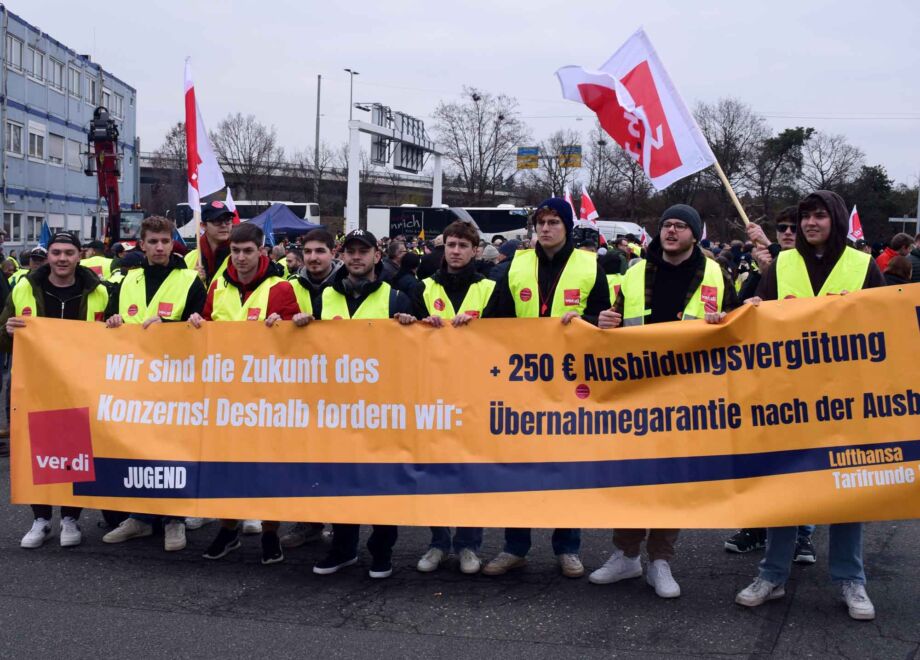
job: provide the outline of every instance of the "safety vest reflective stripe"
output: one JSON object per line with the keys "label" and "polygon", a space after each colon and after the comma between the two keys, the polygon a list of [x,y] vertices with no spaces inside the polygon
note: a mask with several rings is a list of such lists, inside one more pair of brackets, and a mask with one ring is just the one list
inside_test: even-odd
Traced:
{"label": "safety vest reflective stripe", "polygon": [[322,293],[322,305],[321,320],[351,319],[382,319],[389,318],[389,304],[391,288],[389,284],[384,282],[379,288],[368,296],[358,308],[352,317],[349,313],[346,297],[331,286],[326,287]]}
{"label": "safety vest reflective stripe", "polygon": [[613,304],[616,300],[621,288],[624,276],[621,274],[608,274],[606,277],[610,292],[611,303]]}
{"label": "safety vest reflective stripe", "polygon": [[146,282],[144,269],[129,270],[123,281],[119,293],[119,313],[125,323],[142,323],[149,318],[157,316],[164,320],[181,320],[189,291],[198,276],[194,270],[184,269],[173,269],[160,286],[148,304],[146,300]]}
{"label": "safety vest reflective stripe", "polygon": [[302,285],[296,277],[295,278],[288,280],[292,286],[301,312],[309,315],[313,314],[312,298],[310,290]]}
{"label": "safety vest reflective stripe", "polygon": [[[721,269],[716,261],[706,258],[703,281],[694,293],[681,315],[681,320],[688,321],[703,318],[706,312],[712,313],[721,311],[724,297],[724,281]],[[646,260],[642,259],[628,269],[622,283],[622,291],[624,298],[623,327],[643,325],[646,317],[651,315],[652,309],[645,309],[645,284]]]}
{"label": "safety vest reflective stripe", "polygon": [[[549,316],[560,317],[571,311],[583,314],[590,293],[596,280],[597,270],[596,254],[582,250],[573,250],[557,283]],[[540,306],[538,276],[538,258],[534,249],[516,251],[508,275],[508,282],[515,306],[515,313],[518,318],[536,318],[540,316]]]}
{"label": "safety vest reflective stripe", "polygon": [[[196,248],[187,253],[184,258],[188,269],[198,272],[196,269],[198,261],[199,250]],[[229,256],[227,256],[218,268],[213,277],[212,281],[221,277],[229,264]]]}
{"label": "safety vest reflective stripe", "polygon": [[[27,279],[22,278],[13,289],[11,294],[14,307],[14,316],[36,316],[37,312],[36,300],[31,284]],[[105,311],[108,301],[108,291],[104,284],[99,284],[88,296],[87,300],[86,321],[103,321]]]}
{"label": "safety vest reflective stripe", "polygon": [[90,269],[98,276],[102,279],[108,279],[111,274],[111,266],[112,260],[98,255],[81,260],[80,264]]}
{"label": "safety vest reflective stripe", "polygon": [[226,279],[222,277],[216,281],[214,287],[211,318],[215,321],[260,321],[266,318],[270,292],[273,287],[287,281],[275,275],[267,278],[250,294],[245,303],[241,302],[239,290],[234,286],[227,283]]}
{"label": "safety vest reflective stripe", "polygon": [[[844,291],[856,291],[862,289],[869,267],[871,256],[853,248],[846,247],[816,296],[836,295]],[[779,253],[776,264],[777,294],[778,299],[815,297],[804,259],[796,248]]]}
{"label": "safety vest reflective stripe", "polygon": [[[423,279],[424,290],[423,296],[429,315],[452,319],[458,314],[455,310],[443,286],[438,283],[432,278]],[[494,290],[495,283],[493,280],[484,279],[471,284],[461,303],[461,313],[476,317],[480,317]]]}

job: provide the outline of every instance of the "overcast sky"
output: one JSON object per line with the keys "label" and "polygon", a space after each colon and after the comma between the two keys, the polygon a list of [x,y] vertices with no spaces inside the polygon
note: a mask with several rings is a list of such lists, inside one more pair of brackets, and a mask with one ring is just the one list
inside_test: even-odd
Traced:
{"label": "overcast sky", "polygon": [[261,122],[274,125],[288,153],[314,143],[317,74],[323,75],[321,139],[335,148],[347,139],[348,67],[361,73],[354,80],[355,101],[378,101],[427,121],[439,100],[457,100],[464,84],[517,97],[522,114],[538,140],[563,127],[587,134],[593,124],[590,110],[562,99],[553,71],[567,63],[597,68],[639,27],[643,25],[688,105],[732,95],[766,116],[774,129],[803,125],[843,135],[865,152],[868,164],[882,163],[896,181],[916,185],[920,174],[920,4],[919,0],[753,1],[618,0],[555,2],[544,0],[459,0],[452,2],[409,0],[180,0],[86,2],[69,0],[8,0],[9,9],[80,53],[92,53],[94,60],[138,90],[138,130],[144,152],[157,148],[169,126],[183,118],[182,83],[184,56],[191,55],[199,103],[209,128],[230,112],[253,113]]}

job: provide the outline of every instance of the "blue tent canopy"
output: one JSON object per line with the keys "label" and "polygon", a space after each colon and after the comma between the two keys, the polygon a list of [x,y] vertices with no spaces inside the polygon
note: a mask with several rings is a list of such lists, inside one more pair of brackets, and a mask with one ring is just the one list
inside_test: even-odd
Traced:
{"label": "blue tent canopy", "polygon": [[314,229],[323,228],[323,225],[315,224],[300,219],[285,205],[276,202],[269,209],[248,221],[260,227],[264,232],[266,222],[270,220],[271,231],[276,235],[302,235]]}

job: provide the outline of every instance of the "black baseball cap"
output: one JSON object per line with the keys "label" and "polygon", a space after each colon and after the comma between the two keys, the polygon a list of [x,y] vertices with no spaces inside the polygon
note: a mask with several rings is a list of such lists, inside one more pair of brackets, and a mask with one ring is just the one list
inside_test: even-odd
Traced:
{"label": "black baseball cap", "polygon": [[356,229],[346,235],[342,246],[346,246],[349,242],[356,241],[360,242],[369,247],[374,248],[378,247],[377,239],[373,234],[365,230],[360,229]]}
{"label": "black baseball cap", "polygon": [[88,241],[83,247],[96,250],[104,250],[105,246],[103,242],[96,240],[92,241]]}
{"label": "black baseball cap", "polygon": [[49,247],[57,243],[69,244],[79,249],[81,248],[80,242],[73,233],[67,232],[56,232],[51,238],[49,242]]}
{"label": "black baseball cap", "polygon": [[213,200],[205,205],[202,211],[202,222],[212,222],[226,215],[233,216],[233,213],[225,203],[219,200]]}
{"label": "black baseball cap", "polygon": [[29,253],[30,261],[37,261],[46,260],[48,256],[47,250],[41,246],[37,246]]}

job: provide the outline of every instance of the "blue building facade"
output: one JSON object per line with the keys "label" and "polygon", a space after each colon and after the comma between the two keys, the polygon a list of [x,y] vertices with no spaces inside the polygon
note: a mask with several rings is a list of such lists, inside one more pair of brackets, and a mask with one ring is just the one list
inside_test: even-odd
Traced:
{"label": "blue building facade", "polygon": [[138,201],[138,143],[136,139],[136,90],[105,70],[85,55],[80,55],[0,4],[0,28],[4,45],[0,83],[0,130],[3,146],[0,156],[0,197],[6,253],[36,246],[42,223],[47,220],[51,228],[77,231],[82,241],[101,236],[103,219],[107,213],[105,201],[97,198],[97,178],[84,175],[87,156],[87,132],[95,107],[106,106],[120,130],[119,146],[122,154],[120,190],[122,208],[126,209]]}

